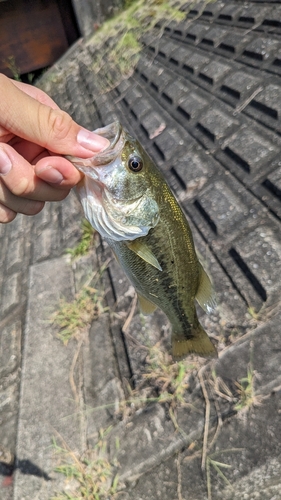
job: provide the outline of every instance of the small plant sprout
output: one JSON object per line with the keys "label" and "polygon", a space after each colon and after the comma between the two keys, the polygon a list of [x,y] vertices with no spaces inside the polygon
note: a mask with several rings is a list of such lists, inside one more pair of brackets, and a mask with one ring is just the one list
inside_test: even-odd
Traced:
{"label": "small plant sprout", "polygon": [[82,222],[82,233],[81,238],[78,244],[73,248],[69,248],[65,251],[70,254],[72,258],[73,259],[86,255],[90,250],[93,244],[95,235],[96,233],[94,229],[89,222],[85,219]]}
{"label": "small plant sprout", "polygon": [[12,78],[17,81],[21,81],[20,70],[16,63],[15,58],[14,56],[9,56],[6,61],[6,65],[11,72],[12,74]]}
{"label": "small plant sprout", "polygon": [[238,411],[245,409],[247,410],[253,405],[257,404],[257,399],[255,395],[254,384],[254,379],[255,375],[253,370],[252,363],[250,363],[247,370],[247,376],[242,378],[237,382],[235,384],[237,388],[237,391],[239,395],[239,401],[236,403],[235,408]]}
{"label": "small plant sprout", "polygon": [[258,315],[258,314],[255,309],[254,307],[249,306],[248,308],[248,312],[251,317],[255,319],[257,319]]}
{"label": "small plant sprout", "polygon": [[211,468],[233,491],[233,486],[222,471],[222,469],[230,469],[233,467],[230,465],[214,459],[219,455],[226,453],[239,452],[243,451],[243,448],[228,448],[230,449],[219,450],[211,454],[206,457],[206,472],[207,492],[207,496],[208,500],[212,500],[211,472]]}

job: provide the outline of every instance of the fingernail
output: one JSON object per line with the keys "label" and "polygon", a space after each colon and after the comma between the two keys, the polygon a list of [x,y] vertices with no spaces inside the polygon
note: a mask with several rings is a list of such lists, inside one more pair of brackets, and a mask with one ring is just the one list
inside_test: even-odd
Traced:
{"label": "fingernail", "polygon": [[12,164],[10,159],[6,153],[1,148],[0,150],[0,173],[1,175],[5,175],[9,173],[12,167]]}
{"label": "fingernail", "polygon": [[51,166],[46,166],[48,167],[45,167],[41,170],[37,171],[37,175],[42,179],[47,182],[54,183],[52,184],[57,184],[61,182],[64,178],[62,174]]}
{"label": "fingernail", "polygon": [[92,132],[85,130],[81,129],[83,130],[80,130],[77,136],[77,142],[84,147],[89,150],[95,152],[99,152],[105,149],[109,146],[110,143],[109,140]]}

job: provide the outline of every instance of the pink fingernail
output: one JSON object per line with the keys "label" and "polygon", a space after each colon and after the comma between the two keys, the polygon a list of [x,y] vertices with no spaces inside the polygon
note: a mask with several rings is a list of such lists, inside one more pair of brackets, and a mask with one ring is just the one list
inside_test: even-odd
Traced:
{"label": "pink fingernail", "polygon": [[98,152],[103,150],[107,148],[110,144],[109,140],[92,132],[85,130],[81,129],[83,130],[80,130],[77,136],[77,142],[81,145],[87,149],[94,152]]}
{"label": "pink fingernail", "polygon": [[0,173],[1,175],[5,175],[9,173],[12,167],[12,164],[10,159],[3,149],[0,149]]}
{"label": "pink fingernail", "polygon": [[62,182],[64,178],[62,174],[51,166],[46,166],[48,167],[45,167],[41,170],[37,171],[37,175],[42,179],[47,182],[55,184]]}

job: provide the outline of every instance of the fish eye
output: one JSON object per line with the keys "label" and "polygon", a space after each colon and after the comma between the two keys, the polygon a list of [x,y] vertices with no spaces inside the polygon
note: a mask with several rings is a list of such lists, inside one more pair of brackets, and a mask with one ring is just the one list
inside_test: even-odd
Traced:
{"label": "fish eye", "polygon": [[138,156],[132,156],[128,161],[128,165],[129,169],[133,171],[134,172],[138,172],[143,168],[143,164],[142,159]]}

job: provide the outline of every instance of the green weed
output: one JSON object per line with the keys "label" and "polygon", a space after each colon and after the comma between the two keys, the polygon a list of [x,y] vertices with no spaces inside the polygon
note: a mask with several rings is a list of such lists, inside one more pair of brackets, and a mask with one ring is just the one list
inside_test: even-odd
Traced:
{"label": "green weed", "polygon": [[235,382],[239,396],[239,401],[236,403],[235,408],[238,411],[244,409],[248,409],[258,401],[255,396],[254,383],[254,371],[251,363],[250,363],[247,370],[247,376],[240,379],[239,382]]}
{"label": "green weed", "polygon": [[93,245],[94,239],[96,233],[94,228],[91,225],[85,218],[82,222],[82,233],[81,238],[79,242],[74,248],[70,248],[66,249],[66,253],[69,253],[73,259],[86,255],[90,250]]}
{"label": "green weed", "polygon": [[256,320],[258,320],[260,316],[260,311],[257,312],[254,307],[250,306],[248,308],[248,312],[251,317],[252,318]]}
{"label": "green weed", "polygon": [[78,336],[80,332],[90,325],[93,320],[97,318],[108,309],[102,306],[102,300],[103,298],[101,293],[98,289],[88,286],[84,286],[79,293],[77,293],[75,298],[73,301],[69,302],[64,299],[61,300],[59,310],[54,313],[52,319],[53,323],[58,326],[60,330],[57,335],[60,340],[66,345],[71,338]]}

